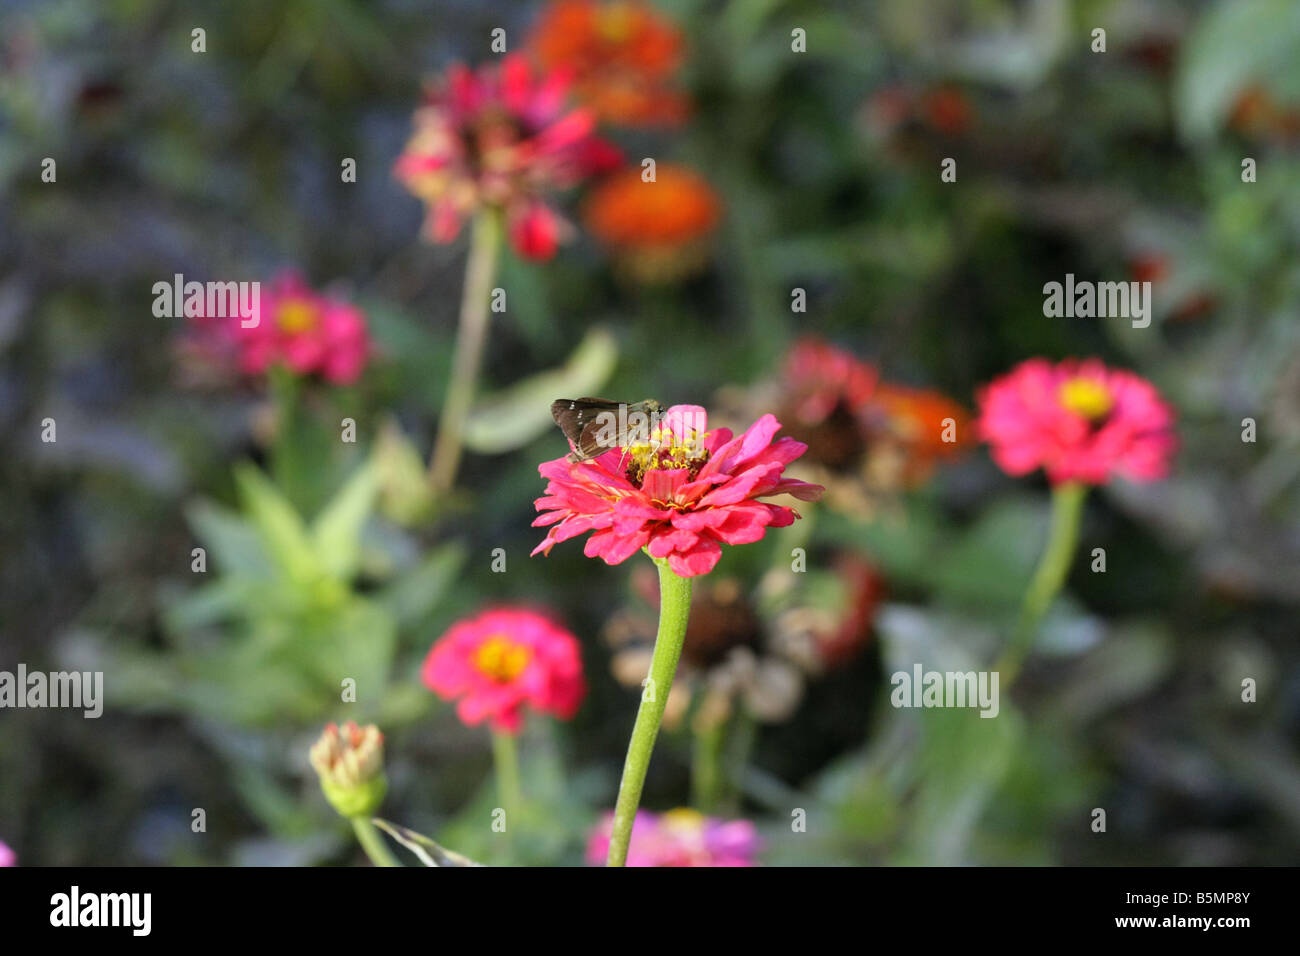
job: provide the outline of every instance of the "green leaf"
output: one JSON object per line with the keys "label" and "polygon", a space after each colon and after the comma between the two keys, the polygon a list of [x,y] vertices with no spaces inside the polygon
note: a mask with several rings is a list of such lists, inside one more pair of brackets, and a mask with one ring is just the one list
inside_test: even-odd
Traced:
{"label": "green leaf", "polygon": [[456,578],[465,561],[465,549],[459,542],[453,542],[434,550],[418,565],[402,574],[380,593],[379,600],[401,626],[417,623],[433,610]]}
{"label": "green leaf", "polygon": [[536,374],[481,400],[472,411],[466,423],[464,434],[466,447],[483,454],[496,454],[519,448],[553,426],[550,410],[551,402],[560,397],[580,397],[594,393],[608,380],[617,362],[618,350],[614,336],[607,330],[597,327],[590,330],[564,366]]}
{"label": "green leaf", "polygon": [[1201,19],[1191,36],[1184,42],[1175,94],[1179,124],[1186,137],[1199,140],[1211,136],[1227,116],[1238,94],[1252,81],[1264,82],[1286,100],[1300,93],[1300,59],[1294,54],[1300,41],[1300,7],[1291,0],[1241,0],[1217,5]]}
{"label": "green leaf", "polygon": [[306,584],[320,575],[321,569],[301,517],[281,492],[260,470],[248,463],[235,467],[235,479],[243,503],[253,522],[262,541],[275,563],[290,581]]}
{"label": "green leaf", "polygon": [[417,832],[391,823],[379,818],[373,818],[373,823],[415,854],[428,867],[477,867],[482,865],[462,855],[444,848],[431,839]]}
{"label": "green leaf", "polygon": [[344,486],[325,507],[312,525],[311,538],[319,564],[329,573],[342,580],[348,580],[354,573],[359,559],[361,534],[363,528],[373,511],[379,487],[377,470],[373,463],[368,462],[357,470]]}
{"label": "green leaf", "polygon": [[205,501],[199,501],[186,508],[186,517],[217,568],[225,572],[258,576],[265,576],[271,573],[272,565],[255,527],[236,513]]}

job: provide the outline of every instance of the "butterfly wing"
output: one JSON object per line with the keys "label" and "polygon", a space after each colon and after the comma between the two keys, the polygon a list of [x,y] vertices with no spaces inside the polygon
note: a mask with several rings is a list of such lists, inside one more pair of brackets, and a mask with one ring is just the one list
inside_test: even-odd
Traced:
{"label": "butterfly wing", "polygon": [[617,413],[621,403],[594,397],[575,399],[560,399],[553,402],[551,408],[553,418],[565,435],[574,451],[567,458],[574,462],[594,458],[617,446],[617,441],[607,444],[600,443],[603,421],[600,416],[604,413]]}

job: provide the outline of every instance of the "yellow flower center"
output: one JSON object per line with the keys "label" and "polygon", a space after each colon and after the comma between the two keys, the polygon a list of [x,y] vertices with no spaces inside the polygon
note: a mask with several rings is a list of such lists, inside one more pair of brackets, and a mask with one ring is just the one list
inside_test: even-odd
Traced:
{"label": "yellow flower center", "polygon": [[502,636],[493,636],[483,643],[474,654],[474,664],[484,675],[501,682],[508,682],[513,680],[527,667],[532,655],[531,649],[524,645],[513,642]]}
{"label": "yellow flower center", "polygon": [[626,473],[630,481],[637,485],[641,484],[647,472],[661,470],[688,469],[692,479],[709,458],[709,453],[705,448],[703,442],[705,435],[692,430],[690,438],[684,439],[675,435],[666,428],[659,428],[651,432],[648,439],[628,445],[624,450],[628,460]]}
{"label": "yellow flower center", "polygon": [[309,303],[301,301],[290,301],[281,305],[277,312],[276,323],[280,330],[290,334],[296,334],[304,332],[314,327],[318,317],[316,308]]}
{"label": "yellow flower center", "polygon": [[698,811],[688,808],[678,808],[662,813],[661,822],[665,827],[679,831],[702,830],[705,822],[705,816]]}
{"label": "yellow flower center", "polygon": [[1104,418],[1111,410],[1114,404],[1114,398],[1104,384],[1093,379],[1085,378],[1075,378],[1062,383],[1059,392],[1059,400],[1064,407],[1087,419],[1094,421]]}
{"label": "yellow flower center", "polygon": [[635,12],[631,4],[615,2],[609,4],[597,14],[597,28],[600,35],[605,41],[615,44],[625,42],[630,36],[635,19]]}

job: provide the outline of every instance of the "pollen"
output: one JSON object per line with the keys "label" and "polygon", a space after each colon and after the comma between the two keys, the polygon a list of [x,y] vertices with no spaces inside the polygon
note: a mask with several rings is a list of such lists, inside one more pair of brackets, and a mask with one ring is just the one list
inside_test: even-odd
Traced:
{"label": "pollen", "polygon": [[532,655],[531,648],[499,636],[493,636],[484,642],[474,654],[474,664],[480,672],[492,679],[504,683],[512,681],[527,667]]}
{"label": "pollen", "polygon": [[658,470],[687,470],[690,480],[694,478],[710,457],[703,440],[708,436],[692,429],[688,437],[684,438],[663,427],[654,429],[645,440],[638,441],[626,446],[624,450],[628,460],[626,475],[632,483],[640,486],[648,472]]}
{"label": "pollen", "polygon": [[314,327],[317,321],[317,310],[312,304],[301,301],[289,301],[281,305],[276,314],[276,323],[279,329],[290,334],[296,334],[304,332]]}
{"label": "pollen", "polygon": [[1079,377],[1067,380],[1060,387],[1058,397],[1062,406],[1091,421],[1099,421],[1109,414],[1114,404],[1114,397],[1104,383],[1100,382],[1095,379]]}

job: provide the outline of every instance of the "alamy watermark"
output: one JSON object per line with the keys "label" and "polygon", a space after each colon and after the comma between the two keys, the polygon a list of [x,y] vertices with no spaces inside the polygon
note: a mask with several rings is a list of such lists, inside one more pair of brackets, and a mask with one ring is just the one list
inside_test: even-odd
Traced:
{"label": "alamy watermark", "polygon": [[938,708],[943,707],[980,708],[980,718],[995,718],[999,712],[999,673],[995,671],[938,672],[924,670],[918,662],[911,671],[898,671],[891,676],[891,684],[895,686],[890,696],[891,704],[897,708]]}
{"label": "alamy watermark", "polygon": [[27,666],[20,662],[16,672],[0,670],[0,708],[83,708],[85,718],[95,719],[101,716],[103,709],[103,672],[60,671],[56,672],[28,671]]}
{"label": "alamy watermark", "polygon": [[1087,280],[1076,282],[1073,273],[1067,273],[1064,283],[1053,281],[1043,285],[1044,297],[1043,314],[1047,317],[1116,318],[1131,318],[1133,328],[1147,328],[1151,323],[1152,285],[1150,281],[1091,282]]}
{"label": "alamy watermark", "polygon": [[153,316],[161,318],[194,317],[239,318],[242,328],[256,328],[260,323],[260,281],[197,282],[185,280],[183,274],[176,273],[172,282],[160,281],[153,284]]}

